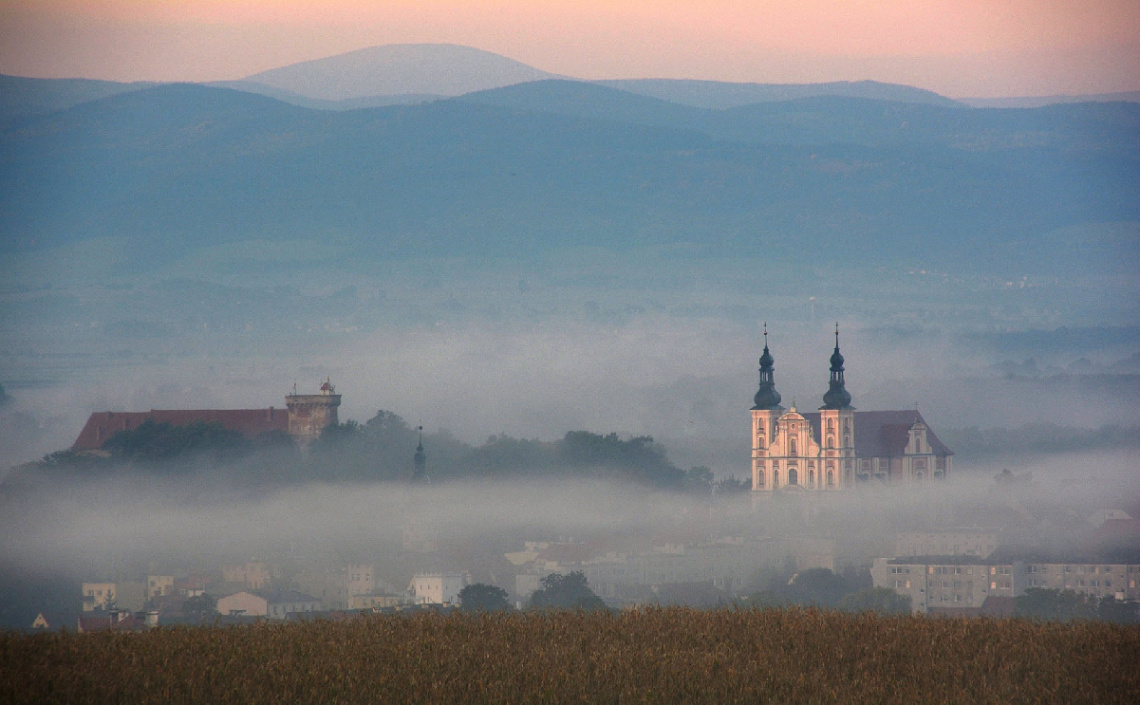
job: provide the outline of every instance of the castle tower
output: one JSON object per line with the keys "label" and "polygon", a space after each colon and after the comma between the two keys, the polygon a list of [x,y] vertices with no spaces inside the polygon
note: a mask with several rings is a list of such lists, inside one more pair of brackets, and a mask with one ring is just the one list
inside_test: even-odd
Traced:
{"label": "castle tower", "polygon": [[752,490],[757,491],[771,491],[774,487],[769,459],[771,446],[776,436],[777,420],[785,408],[780,405],[781,397],[774,386],[774,359],[768,349],[766,322],[764,328],[764,346],[763,353],[759,360],[760,368],[760,378],[759,389],[754,398],[754,405],[751,410],[753,447],[752,458]]}
{"label": "castle tower", "polygon": [[851,394],[845,389],[844,360],[839,348],[839,328],[836,322],[835,335],[835,346],[831,359],[829,387],[823,398],[824,404],[820,408],[820,441],[821,449],[820,488],[826,490],[835,490],[853,485],[855,481],[854,413],[855,409],[851,404]]}
{"label": "castle tower", "polygon": [[288,411],[288,433],[304,447],[320,436],[324,429],[338,424],[338,408],[341,402],[341,395],[335,393],[335,389],[327,376],[317,395],[298,395],[294,387],[294,393],[286,396],[286,404]]}

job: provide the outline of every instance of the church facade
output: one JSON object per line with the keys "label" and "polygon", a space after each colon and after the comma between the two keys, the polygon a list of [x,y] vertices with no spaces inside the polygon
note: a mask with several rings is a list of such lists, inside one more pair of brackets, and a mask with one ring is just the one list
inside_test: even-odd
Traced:
{"label": "church facade", "polygon": [[755,494],[785,491],[826,492],[848,490],[863,484],[901,484],[936,481],[947,478],[951,471],[952,451],[939,441],[917,410],[875,411],[857,411],[845,386],[844,359],[840,352],[837,325],[834,351],[831,357],[829,386],[818,411],[803,413],[794,408],[784,409],[774,383],[774,359],[769,349],[765,330],[765,345],[760,361],[760,382],[752,410],[752,489]]}

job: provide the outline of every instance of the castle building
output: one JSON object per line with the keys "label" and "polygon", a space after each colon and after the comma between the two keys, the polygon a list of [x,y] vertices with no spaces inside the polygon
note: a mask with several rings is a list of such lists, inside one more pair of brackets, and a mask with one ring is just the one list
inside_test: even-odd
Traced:
{"label": "castle building", "polygon": [[287,408],[247,409],[152,410],[147,412],[96,412],[91,414],[72,447],[73,451],[98,451],[113,434],[135,429],[147,421],[175,426],[183,426],[195,423],[218,424],[226,429],[239,432],[248,439],[254,439],[265,433],[286,432],[303,445],[315,440],[325,428],[338,424],[337,410],[342,400],[327,377],[316,395],[298,395],[295,390],[285,398]]}
{"label": "castle building", "polygon": [[335,388],[327,377],[321,386],[319,395],[299,395],[295,392],[285,398],[288,411],[288,433],[304,445],[316,439],[326,427],[338,425],[338,408],[341,402],[341,395],[335,394]]}
{"label": "castle building", "polygon": [[860,483],[902,484],[946,479],[950,472],[952,451],[939,441],[917,410],[879,411],[856,411],[845,385],[845,360],[840,352],[838,324],[835,331],[835,347],[831,357],[829,387],[817,412],[800,413],[795,407],[784,409],[774,383],[774,359],[768,347],[766,326],[764,351],[760,359],[760,381],[752,409],[752,488],[755,493],[770,493],[781,490],[802,491],[839,491],[856,487]]}

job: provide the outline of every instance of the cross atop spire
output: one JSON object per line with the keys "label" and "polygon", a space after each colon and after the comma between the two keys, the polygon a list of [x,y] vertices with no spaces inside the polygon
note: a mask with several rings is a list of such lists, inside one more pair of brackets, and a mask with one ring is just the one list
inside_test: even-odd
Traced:
{"label": "cross atop spire", "polygon": [[774,359],[769,350],[767,338],[768,334],[765,321],[764,326],[764,346],[763,353],[759,360],[760,368],[760,380],[759,389],[754,398],[755,403],[754,410],[783,409],[780,405],[781,397],[775,388],[773,375],[774,365]]}
{"label": "cross atop spire", "polygon": [[839,341],[839,325],[836,321],[835,328],[835,347],[831,359],[829,388],[823,398],[824,404],[820,409],[851,409],[851,394],[845,389],[844,370],[844,358],[840,352]]}

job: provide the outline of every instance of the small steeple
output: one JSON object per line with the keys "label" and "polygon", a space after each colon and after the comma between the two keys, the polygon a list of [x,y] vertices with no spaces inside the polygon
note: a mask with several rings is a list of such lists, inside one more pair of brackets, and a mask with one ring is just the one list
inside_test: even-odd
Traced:
{"label": "small steeple", "polygon": [[851,405],[851,394],[845,389],[844,370],[844,359],[840,352],[839,341],[839,325],[836,321],[835,332],[835,348],[830,360],[830,375],[829,388],[823,398],[824,404],[820,409],[854,409]]}
{"label": "small steeple", "polygon": [[760,378],[759,389],[754,398],[755,405],[752,410],[779,410],[784,408],[780,406],[781,396],[775,389],[773,376],[774,364],[774,359],[769,350],[767,339],[766,321],[764,327],[764,338],[765,342],[762,356],[759,361],[760,367]]}
{"label": "small steeple", "polygon": [[419,435],[419,439],[414,458],[414,469],[412,478],[412,482],[416,484],[430,484],[430,480],[426,473],[426,455],[422,441],[422,437],[423,425],[417,427]]}

